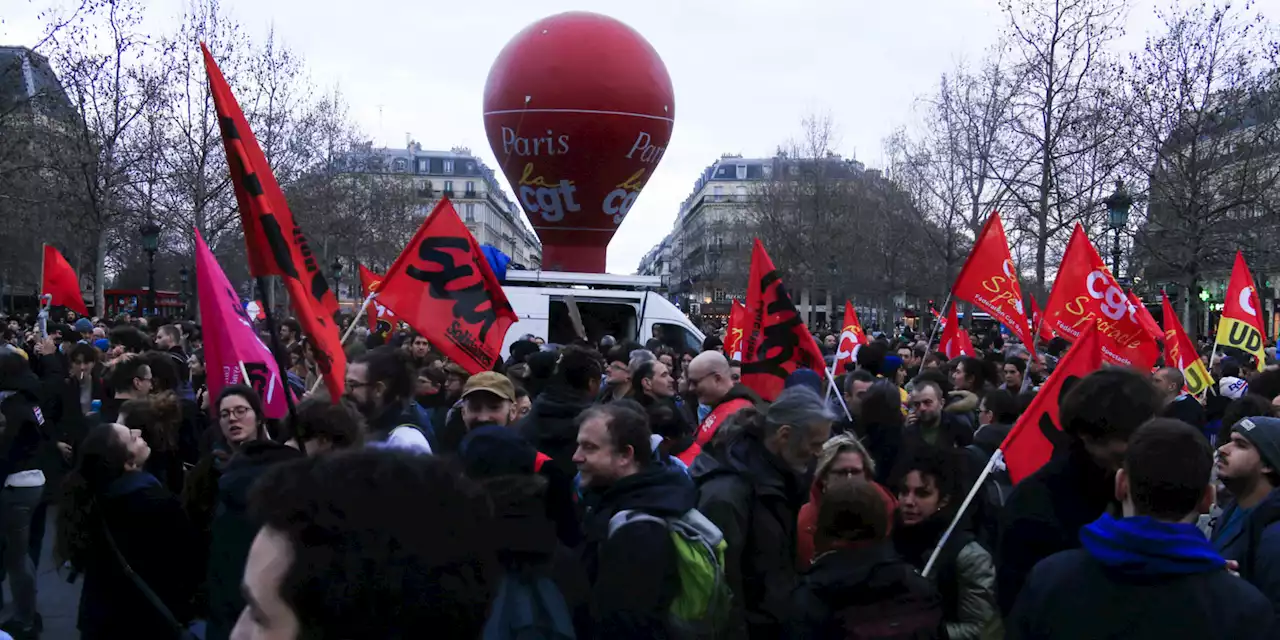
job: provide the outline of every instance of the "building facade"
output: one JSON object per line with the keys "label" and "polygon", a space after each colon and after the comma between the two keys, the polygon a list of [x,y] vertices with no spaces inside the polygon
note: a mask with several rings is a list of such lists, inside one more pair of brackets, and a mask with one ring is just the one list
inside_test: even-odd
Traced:
{"label": "building facade", "polygon": [[[746,158],[736,155],[725,155],[705,169],[696,181],[689,197],[682,203],[671,232],[642,258],[637,273],[662,277],[672,301],[689,315],[704,318],[711,324],[726,321],[733,299],[745,300],[752,250],[751,211],[765,184],[793,168],[796,162],[781,155],[767,158]],[[812,326],[824,326],[842,319],[844,300],[833,295],[826,286],[802,287],[792,290],[798,312]],[[866,170],[862,162],[834,157],[822,160],[840,169],[844,177],[878,183],[886,182],[878,170]],[[860,316],[869,318],[888,315],[883,310],[870,305],[859,309]],[[906,301],[898,306],[912,306]]]}
{"label": "building facade", "polygon": [[410,183],[415,194],[422,202],[423,215],[428,214],[441,197],[448,197],[454,204],[459,215],[478,242],[496,247],[512,258],[512,268],[539,269],[541,262],[541,246],[535,234],[525,223],[523,213],[504,192],[494,172],[466,148],[457,147],[448,151],[426,150],[417,142],[411,141],[403,148],[368,148],[357,151],[362,155],[370,155],[380,158],[381,172],[402,177]]}

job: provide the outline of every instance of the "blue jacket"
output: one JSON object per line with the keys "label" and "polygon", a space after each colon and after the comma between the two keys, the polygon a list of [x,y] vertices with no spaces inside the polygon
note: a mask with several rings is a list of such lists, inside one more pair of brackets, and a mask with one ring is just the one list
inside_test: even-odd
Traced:
{"label": "blue jacket", "polygon": [[[1215,548],[1223,557],[1240,562],[1240,575],[1253,584],[1269,599],[1276,614],[1277,624],[1280,624],[1280,489],[1275,489],[1236,525],[1228,529],[1227,524],[1239,508],[1235,502],[1228,503],[1214,525],[1211,540]],[[1251,548],[1256,541],[1256,548]]]}
{"label": "blue jacket", "polygon": [[1038,562],[1027,578],[1006,624],[1006,640],[1100,638],[1124,638],[1128,640],[1166,640],[1170,638],[1194,638],[1198,640],[1260,640],[1273,638],[1273,616],[1264,596],[1253,586],[1227,572],[1224,560],[1194,525],[1158,522],[1146,517],[1116,519],[1106,514],[1080,530],[1083,548],[1060,552]]}

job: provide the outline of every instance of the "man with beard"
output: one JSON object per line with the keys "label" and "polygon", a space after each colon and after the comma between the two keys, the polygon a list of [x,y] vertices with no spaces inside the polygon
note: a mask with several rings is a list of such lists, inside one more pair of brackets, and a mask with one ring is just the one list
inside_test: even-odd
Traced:
{"label": "man with beard", "polygon": [[1061,433],[1051,424],[1039,424],[1038,428],[1064,441],[1055,444],[1055,455],[1049,462],[1017,485],[1001,511],[997,567],[997,594],[1002,614],[1008,616],[1028,575],[1037,562],[1055,553],[1080,547],[1079,529],[1094,521],[1111,507],[1115,498],[1114,477],[1123,462],[1130,436],[1163,406],[1157,391],[1147,378],[1129,369],[1111,368],[1095,372],[1066,387],[1068,391],[1060,401],[1059,421]]}
{"label": "man with beard", "polygon": [[727,430],[720,441],[696,459],[690,473],[699,488],[699,509],[722,531],[726,542],[725,575],[733,594],[732,624],[735,638],[778,638],[790,615],[788,603],[797,578],[796,557],[798,515],[809,488],[801,479],[828,439],[834,415],[826,408],[820,396],[804,386],[786,388],[765,412],[747,408],[733,419],[738,428]]}
{"label": "man with beard", "polygon": [[411,336],[411,341],[409,350],[415,369],[419,369],[428,366],[427,357],[431,351],[431,345],[426,337],[414,332]]}
{"label": "man with beard", "polygon": [[1243,418],[1232,426],[1224,444],[1218,448],[1217,475],[1233,498],[1227,501],[1221,515],[1217,518],[1211,537],[1214,546],[1223,557],[1239,562],[1240,575],[1258,587],[1280,612],[1280,490],[1280,419],[1262,416]]}
{"label": "man with beard", "polygon": [[944,394],[938,383],[931,379],[926,379],[922,376],[913,382],[913,391],[910,395],[909,404],[910,409],[906,419],[904,439],[908,448],[927,445],[946,449],[966,447],[971,443],[973,436],[972,431],[952,414],[944,411]]}
{"label": "man with beard", "polygon": [[345,390],[346,396],[366,419],[368,428],[366,439],[370,446],[403,449],[430,454],[434,448],[429,444],[432,434],[428,415],[413,399],[413,384],[407,356],[402,350],[385,346],[366,352],[347,367]]}

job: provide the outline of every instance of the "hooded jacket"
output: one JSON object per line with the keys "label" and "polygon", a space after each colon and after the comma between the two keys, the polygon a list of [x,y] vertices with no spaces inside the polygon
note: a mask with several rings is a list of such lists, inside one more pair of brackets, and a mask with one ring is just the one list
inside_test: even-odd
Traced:
{"label": "hooded jacket", "polygon": [[1123,638],[1137,640],[1180,638],[1247,640],[1274,638],[1273,614],[1265,596],[1247,582],[1228,573],[1224,560],[1193,524],[1159,522],[1146,517],[1116,519],[1106,514],[1080,531],[1083,548],[1058,553],[1035,565],[1006,624],[1009,639]]}
{"label": "hooded jacket", "polygon": [[918,636],[916,640],[925,640],[941,637],[941,598],[930,580],[919,575],[914,567],[902,560],[886,540],[866,547],[834,550],[817,557],[792,594],[792,616],[787,627],[787,637],[797,640],[842,640],[848,636],[841,615],[842,611],[852,609],[849,616],[881,606],[892,606],[907,600],[925,604],[932,602],[936,610],[937,629],[934,635]]}
{"label": "hooded jacket", "polygon": [[1080,442],[1074,442],[1065,453],[1057,455],[1036,472],[1018,484],[1001,511],[997,554],[997,594],[1002,614],[1007,615],[1011,610],[1026,577],[1039,561],[1058,552],[1080,547],[1079,529],[1097,519],[1114,504],[1114,476],[1095,462]]}
{"label": "hooded jacket", "polygon": [[247,512],[249,491],[254,482],[272,465],[305,456],[300,451],[282,444],[264,440],[246,442],[227,464],[217,481],[218,494],[210,529],[208,572],[209,620],[206,640],[226,640],[245,604],[241,592],[241,583],[248,552],[259,526],[250,520]]}
{"label": "hooded jacket", "polygon": [[650,464],[639,473],[621,479],[603,490],[590,490],[585,500],[591,505],[584,520],[585,541],[582,560],[592,586],[591,607],[594,637],[615,639],[672,638],[667,622],[669,609],[680,588],[676,554],[669,529],[654,522],[636,522],[620,527],[609,537],[609,520],[621,510],[634,510],[664,518],[679,517],[696,506],[697,493],[690,479],[682,473]]}
{"label": "hooded jacket", "polygon": [[720,400],[711,407],[711,411],[702,421],[698,429],[695,441],[698,445],[705,448],[712,439],[718,429],[733,415],[745,408],[763,404],[763,400],[753,391],[744,385],[736,382]]}
{"label": "hooded jacket", "polygon": [[725,575],[734,595],[732,627],[741,633],[734,637],[778,638],[789,615],[790,593],[796,582],[796,526],[805,491],[799,476],[777,456],[766,449],[762,441],[747,432],[739,432],[721,446],[711,447],[698,457],[690,471],[699,489],[698,509],[722,531],[726,542]]}
{"label": "hooded jacket", "polygon": [[570,478],[578,472],[572,458],[577,446],[577,429],[575,421],[581,413],[593,404],[589,393],[557,384],[548,388],[534,400],[529,414],[517,424],[518,431],[539,451],[551,457],[551,465]]}

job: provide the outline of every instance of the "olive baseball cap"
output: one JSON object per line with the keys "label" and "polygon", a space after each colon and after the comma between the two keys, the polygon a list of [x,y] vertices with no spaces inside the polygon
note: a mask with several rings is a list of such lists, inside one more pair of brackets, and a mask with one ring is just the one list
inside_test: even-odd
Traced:
{"label": "olive baseball cap", "polygon": [[465,384],[462,393],[462,398],[466,398],[469,394],[479,391],[489,392],[505,400],[514,402],[516,398],[514,385],[508,377],[502,374],[494,372],[482,372],[470,377]]}

